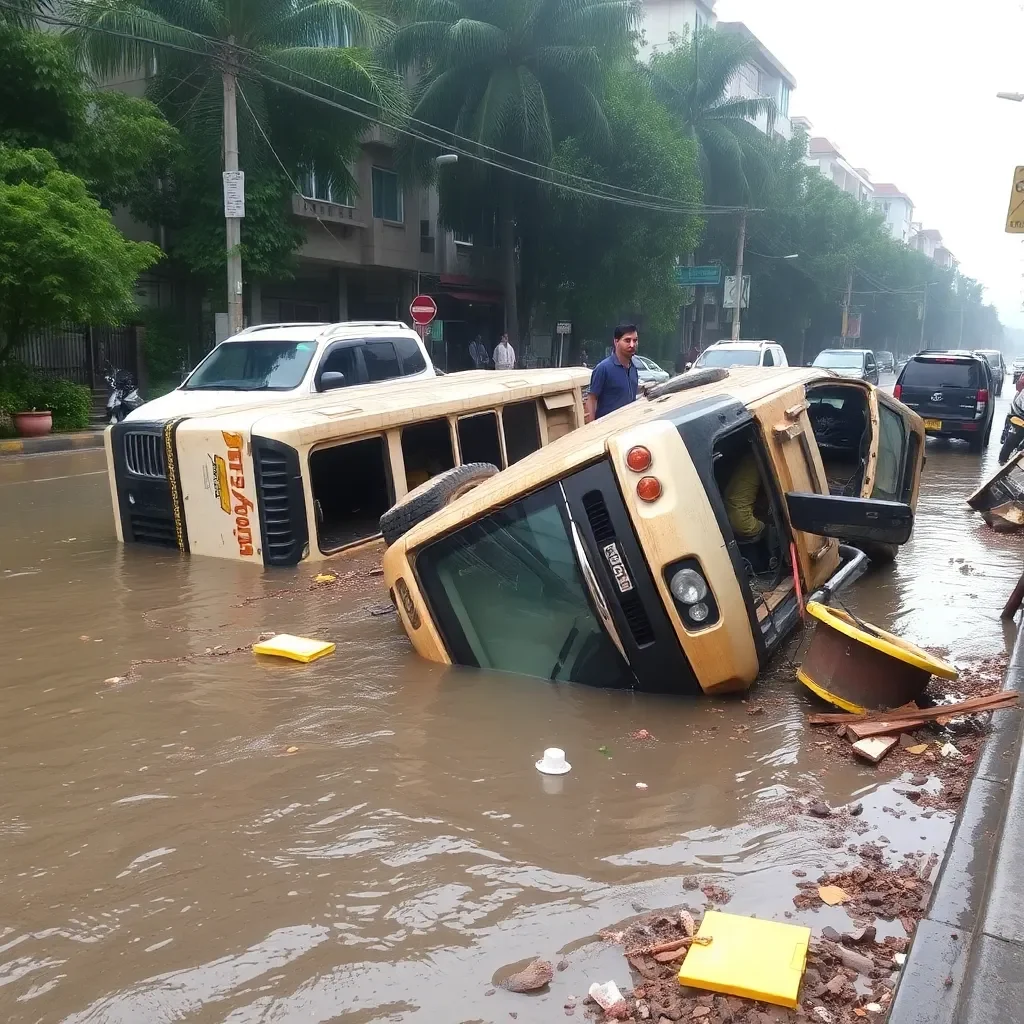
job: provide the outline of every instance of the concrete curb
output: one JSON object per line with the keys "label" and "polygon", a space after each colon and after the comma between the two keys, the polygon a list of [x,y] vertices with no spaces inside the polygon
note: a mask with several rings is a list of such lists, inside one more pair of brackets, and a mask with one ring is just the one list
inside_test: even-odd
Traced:
{"label": "concrete curb", "polygon": [[[916,929],[888,1019],[891,1024],[967,1024],[984,1021],[1019,1021],[1024,1001],[1024,900],[1016,862],[1024,827],[1024,780],[1018,770],[1024,729],[1024,710],[1018,708],[993,715],[993,730],[985,744],[959,814],[935,885],[928,912]],[[1024,628],[1019,629],[1003,689],[1019,688],[1024,681]]]}
{"label": "concrete curb", "polygon": [[63,434],[52,434],[44,437],[7,439],[0,440],[0,456],[48,453],[87,449],[102,448],[104,443],[104,430],[96,430]]}

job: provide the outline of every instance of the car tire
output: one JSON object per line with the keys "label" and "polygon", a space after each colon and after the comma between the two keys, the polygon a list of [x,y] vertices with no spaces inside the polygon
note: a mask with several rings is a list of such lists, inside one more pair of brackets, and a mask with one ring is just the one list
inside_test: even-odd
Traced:
{"label": "car tire", "polygon": [[465,493],[499,472],[498,466],[488,463],[469,463],[440,473],[407,493],[403,498],[380,517],[380,530],[387,547],[406,534],[409,530]]}
{"label": "car tire", "polygon": [[890,564],[895,560],[899,552],[899,546],[895,544],[891,544],[880,542],[863,542],[859,546],[874,564],[879,565]]}
{"label": "car tire", "polygon": [[979,454],[983,452],[985,445],[985,437],[972,436],[967,439],[968,443],[969,451],[974,454]]}
{"label": "car tire", "polygon": [[647,399],[654,399],[674,394],[726,379],[729,375],[729,369],[722,367],[713,367],[690,372],[674,376],[663,383],[649,388],[646,393]]}

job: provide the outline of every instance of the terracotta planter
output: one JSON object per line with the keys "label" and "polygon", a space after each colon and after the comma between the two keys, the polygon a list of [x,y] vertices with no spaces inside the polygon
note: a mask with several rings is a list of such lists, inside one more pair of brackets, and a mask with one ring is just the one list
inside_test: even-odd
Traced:
{"label": "terracotta planter", "polygon": [[18,435],[22,437],[36,437],[48,435],[52,429],[52,414],[50,410],[42,410],[40,411],[25,411],[12,413],[12,419]]}

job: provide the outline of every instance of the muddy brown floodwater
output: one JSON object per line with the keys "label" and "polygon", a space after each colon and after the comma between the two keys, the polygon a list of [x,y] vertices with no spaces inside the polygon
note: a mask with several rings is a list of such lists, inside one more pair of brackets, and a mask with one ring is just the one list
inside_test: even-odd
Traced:
{"label": "muddy brown floodwater", "polygon": [[[637,696],[438,667],[417,660],[386,604],[373,553],[333,565],[339,581],[317,586],[308,568],[276,572],[115,544],[101,452],[0,460],[0,1021],[131,1024],[172,1022],[475,1022],[560,1020],[568,994],[581,997],[593,980],[628,982],[620,950],[596,939],[598,930],[652,908],[678,906],[696,876],[729,892],[734,912],[844,926],[842,908],[795,912],[795,869],[815,874],[847,864],[846,841],[827,843],[829,823],[787,812],[793,794],[864,804],[856,842],[879,842],[895,863],[906,851],[942,852],[952,823],[952,811],[927,817],[895,791],[893,773],[834,757],[801,722],[809,705],[783,663],[746,703]],[[930,443],[916,531],[897,563],[862,580],[845,599],[857,613],[964,662],[1006,650],[1010,637],[997,615],[1022,566],[1024,539],[994,535],[962,502],[983,474],[982,460],[960,447]],[[336,640],[336,654],[306,667],[233,652],[267,629]],[[539,997],[490,990],[491,977],[537,955],[570,963]],[[547,745],[563,746],[574,770],[560,781],[543,780],[532,765]],[[656,737],[646,742],[629,738],[639,728]],[[995,437],[983,465],[993,465]]]}

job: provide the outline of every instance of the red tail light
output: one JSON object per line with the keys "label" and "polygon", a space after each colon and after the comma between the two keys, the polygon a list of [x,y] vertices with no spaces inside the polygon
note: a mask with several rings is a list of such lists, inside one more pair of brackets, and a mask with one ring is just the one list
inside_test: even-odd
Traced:
{"label": "red tail light", "polygon": [[979,403],[983,403],[988,401],[989,397],[989,393],[987,389],[979,389],[977,392],[976,401]]}
{"label": "red tail light", "polygon": [[894,386],[893,393],[894,397],[898,400],[901,398],[902,390],[902,385],[898,384]]}

